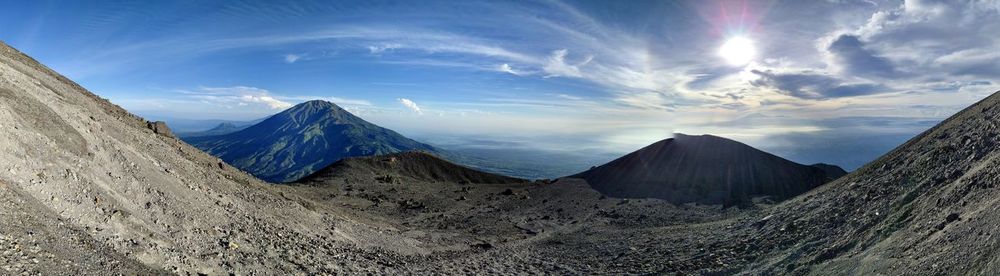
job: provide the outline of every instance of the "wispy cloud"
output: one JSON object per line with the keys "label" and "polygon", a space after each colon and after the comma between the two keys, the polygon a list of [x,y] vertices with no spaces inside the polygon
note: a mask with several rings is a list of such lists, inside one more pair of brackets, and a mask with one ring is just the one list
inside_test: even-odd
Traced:
{"label": "wispy cloud", "polygon": [[881,93],[894,92],[891,89],[874,83],[845,83],[844,81],[831,76],[807,72],[797,73],[778,73],[767,71],[752,70],[751,72],[759,76],[756,80],[750,82],[752,85],[766,89],[769,88],[776,92],[802,99],[824,99],[861,96]]}
{"label": "wispy cloud", "polygon": [[289,64],[294,63],[303,58],[303,56],[295,54],[288,54],[284,56],[284,61]]}
{"label": "wispy cloud", "polygon": [[567,100],[576,101],[582,100],[584,98],[580,97],[566,94],[556,94],[556,97]]}
{"label": "wispy cloud", "polygon": [[274,110],[279,110],[291,107],[293,104],[276,98],[267,90],[254,87],[240,86],[232,87],[201,87],[196,90],[184,90],[179,92],[190,97],[230,107],[234,105],[237,106],[248,106],[260,104]]}
{"label": "wispy cloud", "polygon": [[526,74],[525,72],[521,72],[516,70],[510,65],[507,63],[503,63],[497,67],[497,71],[503,72],[518,76],[522,76]]}
{"label": "wispy cloud", "polygon": [[561,49],[559,50],[553,51],[547,62],[543,68],[548,75],[547,77],[558,77],[562,76],[579,78],[583,76],[580,71],[580,66],[584,66],[592,60],[591,56],[576,64],[567,64],[566,57],[569,51],[565,49]]}
{"label": "wispy cloud", "polygon": [[390,51],[394,49],[400,48],[401,46],[400,44],[390,43],[391,44],[376,45],[368,46],[368,49],[371,54],[375,55],[379,55],[387,51]]}
{"label": "wispy cloud", "polygon": [[422,115],[424,113],[421,109],[416,103],[409,99],[403,98],[398,98],[397,100],[405,107],[418,114]]}

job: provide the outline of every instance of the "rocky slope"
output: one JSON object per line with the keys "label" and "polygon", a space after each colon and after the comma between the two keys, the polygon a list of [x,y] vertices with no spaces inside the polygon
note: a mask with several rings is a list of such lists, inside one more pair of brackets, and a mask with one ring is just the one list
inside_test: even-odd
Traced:
{"label": "rocky slope", "polygon": [[91,238],[86,232],[66,224],[61,217],[47,206],[21,191],[17,187],[0,182],[0,247],[0,274],[5,275],[25,274],[30,275],[52,274],[69,275],[100,275],[104,273],[125,274],[145,274],[149,275],[166,274],[166,272],[142,264],[115,251],[106,245]]}
{"label": "rocky slope", "polygon": [[243,130],[223,135],[214,136],[182,138],[187,142],[223,160],[264,180],[272,182],[290,182],[311,174],[345,157],[370,156],[413,150],[435,151],[434,147],[407,138],[391,130],[380,127],[355,116],[332,103],[324,101],[310,101],[295,106]]}
{"label": "rocky slope", "polygon": [[[990,275],[1000,272],[1000,261],[995,253],[999,249],[1000,221],[997,200],[1000,196],[1000,119],[1000,93],[991,96],[960,112],[875,161],[832,183],[775,207],[742,226],[753,235],[744,244],[756,243],[762,246],[775,246],[773,250],[745,268],[765,272],[801,272],[847,274],[949,274],[954,273]],[[727,248],[737,255],[746,254],[746,250]]]}
{"label": "rocky slope", "polygon": [[[0,193],[3,210],[0,219],[0,274],[129,274],[154,274],[158,271],[183,274],[262,274],[395,272],[404,256],[424,252],[382,222],[360,223],[365,219],[339,216],[335,212],[315,206],[297,196],[280,191],[175,138],[155,133],[145,121],[98,97],[5,44],[0,43]],[[373,266],[375,258],[381,266]]]}
{"label": "rocky slope", "polygon": [[759,150],[735,141],[710,135],[694,136],[677,134],[672,138],[663,140],[605,164],[573,176],[584,179],[596,189],[609,196],[636,198],[660,198],[676,203],[698,202],[706,204],[747,205],[755,196],[769,196],[779,199],[789,198],[814,188],[832,179],[823,169],[799,164]]}

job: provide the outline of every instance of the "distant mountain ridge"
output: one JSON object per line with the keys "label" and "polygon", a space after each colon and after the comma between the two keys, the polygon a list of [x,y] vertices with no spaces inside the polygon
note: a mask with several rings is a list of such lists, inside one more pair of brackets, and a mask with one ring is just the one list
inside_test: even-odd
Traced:
{"label": "distant mountain ridge", "polygon": [[610,162],[570,177],[583,178],[598,191],[611,196],[641,198],[661,198],[676,204],[694,202],[706,204],[740,205],[747,204],[754,196],[770,196],[780,199],[791,198],[843,175],[836,171],[844,172],[839,167],[828,165],[817,167],[799,164],[732,140],[710,135],[692,136],[676,133],[673,138],[662,140]]}
{"label": "distant mountain ridge", "polygon": [[316,100],[302,103],[275,115],[259,123],[236,132],[222,135],[181,138],[196,147],[221,158],[232,165],[270,182],[290,182],[311,174],[345,157],[381,155],[405,151],[417,150],[436,152],[436,148],[405,137],[393,131],[370,123],[329,102]]}
{"label": "distant mountain ridge", "polygon": [[420,151],[409,151],[405,152],[376,156],[345,158],[315,173],[296,181],[303,184],[320,185],[329,184],[327,180],[350,175],[372,175],[389,178],[400,177],[423,181],[461,183],[494,184],[525,183],[529,181],[480,171],[453,163],[429,153]]}
{"label": "distant mountain ridge", "polygon": [[218,125],[208,130],[202,131],[177,133],[177,136],[182,137],[199,137],[212,136],[223,135],[239,131],[248,128],[254,124],[238,125],[231,122],[223,122]]}

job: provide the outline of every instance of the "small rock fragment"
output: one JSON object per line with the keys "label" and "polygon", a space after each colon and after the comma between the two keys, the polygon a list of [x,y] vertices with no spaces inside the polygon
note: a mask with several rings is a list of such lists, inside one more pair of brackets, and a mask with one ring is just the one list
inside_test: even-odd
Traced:
{"label": "small rock fragment", "polygon": [[471,245],[472,249],[473,248],[484,250],[494,249],[492,248],[494,248],[492,244],[486,242],[482,242],[480,243],[479,243]]}

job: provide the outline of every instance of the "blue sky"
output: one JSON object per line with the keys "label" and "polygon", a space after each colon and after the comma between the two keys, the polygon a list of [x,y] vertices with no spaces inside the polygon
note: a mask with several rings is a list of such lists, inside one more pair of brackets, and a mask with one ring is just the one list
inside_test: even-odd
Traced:
{"label": "blue sky", "polygon": [[[370,121],[434,143],[446,143],[458,137],[489,137],[547,149],[623,153],[678,133],[709,133],[732,138],[801,162],[832,162],[854,169],[964,107],[1000,89],[999,4],[995,1],[362,1],[12,1],[0,0],[0,38],[124,108],[144,116],[195,119],[253,120],[309,99],[329,99]],[[720,48],[737,36],[749,41],[752,52],[744,45],[736,51],[749,61],[734,63],[732,54],[720,55]]]}

